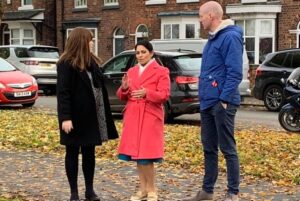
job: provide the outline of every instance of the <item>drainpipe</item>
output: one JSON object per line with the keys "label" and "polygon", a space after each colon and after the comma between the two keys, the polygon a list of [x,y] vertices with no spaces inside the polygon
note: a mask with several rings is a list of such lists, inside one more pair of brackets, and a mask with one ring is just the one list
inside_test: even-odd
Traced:
{"label": "drainpipe", "polygon": [[62,23],[64,20],[64,1],[62,0],[61,3],[61,27],[62,41],[62,51],[64,51],[64,47],[65,45],[64,46],[65,42],[65,30],[63,28],[63,24]]}

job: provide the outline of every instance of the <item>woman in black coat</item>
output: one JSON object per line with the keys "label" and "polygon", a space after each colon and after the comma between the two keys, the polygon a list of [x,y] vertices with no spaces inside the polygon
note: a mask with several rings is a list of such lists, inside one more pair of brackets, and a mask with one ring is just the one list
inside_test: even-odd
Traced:
{"label": "woman in black coat", "polygon": [[60,143],[66,146],[65,166],[67,176],[71,190],[71,194],[70,201],[79,201],[77,182],[78,172],[78,158],[80,151],[82,154],[82,165],[86,188],[85,195],[87,200],[95,201],[100,200],[94,191],[93,186],[95,163],[95,146],[100,145],[105,141],[117,138],[118,136],[111,113],[106,89],[103,80],[102,72],[99,66],[100,60],[93,54],[91,50],[93,46],[92,38],[92,34],[88,29],[78,27],[71,31],[66,43],[65,50],[59,60],[57,66],[57,86],[58,116],[60,132]]}

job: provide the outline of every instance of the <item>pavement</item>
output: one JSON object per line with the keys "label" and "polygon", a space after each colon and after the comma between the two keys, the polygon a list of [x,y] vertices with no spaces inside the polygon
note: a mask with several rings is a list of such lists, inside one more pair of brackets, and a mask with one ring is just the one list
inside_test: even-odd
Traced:
{"label": "pavement", "polygon": [[[69,189],[64,167],[64,160],[63,156],[26,151],[18,151],[0,150],[0,171],[1,175],[0,182],[0,197],[18,196],[27,201],[64,201],[69,199]],[[102,201],[127,201],[132,193],[137,189],[137,176],[135,164],[131,163],[116,161],[104,161],[97,159],[94,184],[95,190],[100,196]],[[157,169],[157,184],[159,191],[160,201],[180,201],[194,195],[201,187],[202,176],[201,173],[197,174],[190,173],[183,169],[181,170],[170,169],[158,164]],[[242,176],[240,199],[242,201],[300,201],[300,186],[286,187],[275,186],[270,182],[264,181],[252,182]],[[226,177],[222,172],[219,176],[215,191],[215,201],[221,201],[224,196],[226,188]],[[81,169],[79,171],[79,188],[81,199],[84,195],[84,181]]]}

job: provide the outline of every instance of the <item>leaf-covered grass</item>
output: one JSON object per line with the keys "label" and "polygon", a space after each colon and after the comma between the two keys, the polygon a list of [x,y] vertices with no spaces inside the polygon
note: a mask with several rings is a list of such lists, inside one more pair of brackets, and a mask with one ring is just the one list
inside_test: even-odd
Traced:
{"label": "leaf-covered grass", "polygon": [[[240,126],[236,130],[236,137],[241,166],[241,174],[256,179],[260,178],[271,180],[275,183],[281,185],[293,185],[300,184],[300,135],[296,133],[292,134],[284,132],[256,126],[252,128]],[[29,110],[0,110],[0,149],[27,149],[44,152],[49,152],[57,154],[63,154],[63,148],[59,143],[58,124],[56,115],[50,115],[43,111]],[[199,137],[200,127],[198,126],[173,124],[165,126],[165,162],[162,164],[167,167],[178,168],[184,168],[192,172],[203,172],[203,155],[202,148]],[[117,148],[119,140],[111,140],[96,150],[99,158],[117,160]],[[225,161],[220,152],[219,162],[220,161],[220,170],[225,171]],[[121,132],[122,126],[120,121],[116,121],[117,128]]]}
{"label": "leaf-covered grass", "polygon": [[8,198],[0,197],[0,201],[22,201],[22,199],[16,198]]}

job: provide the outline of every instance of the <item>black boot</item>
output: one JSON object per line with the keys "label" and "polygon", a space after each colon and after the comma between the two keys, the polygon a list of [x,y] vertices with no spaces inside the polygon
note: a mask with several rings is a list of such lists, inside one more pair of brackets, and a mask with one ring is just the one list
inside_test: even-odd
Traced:
{"label": "black boot", "polygon": [[72,192],[70,197],[70,201],[80,201],[79,197],[78,192]]}
{"label": "black boot", "polygon": [[100,199],[94,191],[90,191],[92,192],[85,192],[86,201],[100,201]]}

